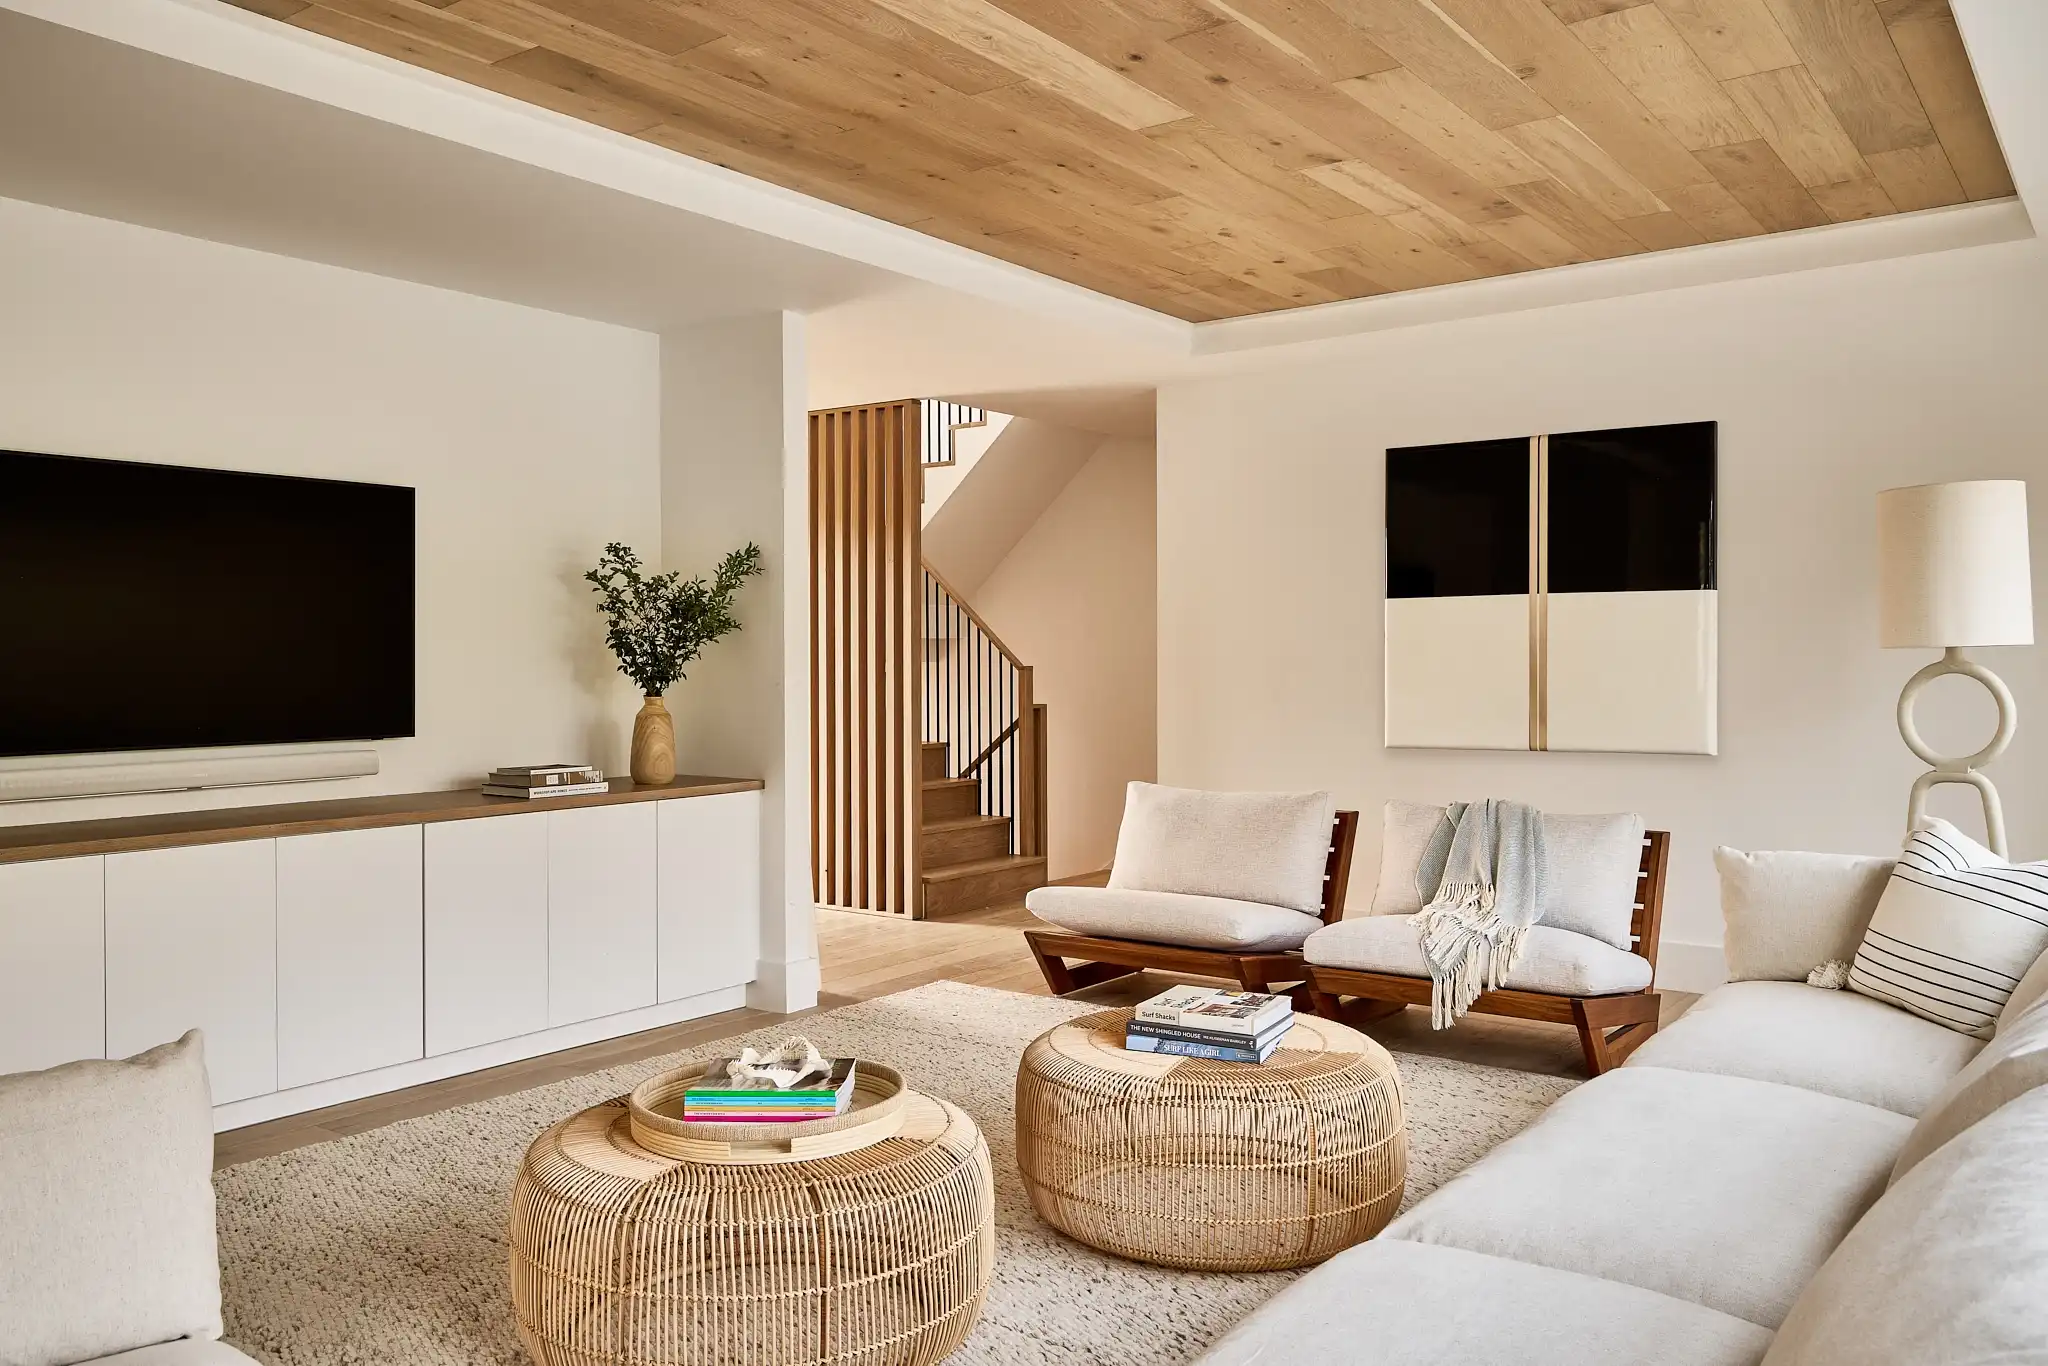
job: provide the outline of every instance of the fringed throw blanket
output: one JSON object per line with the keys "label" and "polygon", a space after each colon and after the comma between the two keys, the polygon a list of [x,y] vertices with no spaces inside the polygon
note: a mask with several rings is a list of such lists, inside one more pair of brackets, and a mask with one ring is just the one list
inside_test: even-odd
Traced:
{"label": "fringed throw blanket", "polygon": [[1432,1026],[1447,1029],[1483,991],[1497,989],[1519,955],[1524,936],[1541,915],[1546,856],[1541,812],[1517,802],[1488,799],[1472,804],[1452,804],[1427,845],[1418,874],[1418,887],[1435,891],[1415,920],[1432,980]]}

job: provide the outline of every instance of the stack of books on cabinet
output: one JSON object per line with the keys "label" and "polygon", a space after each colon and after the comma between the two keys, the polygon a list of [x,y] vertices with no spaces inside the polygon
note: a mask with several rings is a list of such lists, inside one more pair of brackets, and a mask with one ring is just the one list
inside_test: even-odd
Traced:
{"label": "stack of books on cabinet", "polygon": [[608,788],[603,772],[595,767],[577,762],[504,767],[492,770],[481,788],[485,795],[511,798],[532,799],[604,793]]}
{"label": "stack of books on cabinet", "polygon": [[1177,986],[1139,1005],[1126,1028],[1125,1045],[1127,1050],[1233,1062],[1262,1063],[1269,1059],[1293,1024],[1293,1004],[1287,996],[1267,993],[1239,992],[1193,986]]}
{"label": "stack of books on cabinet", "polygon": [[800,1122],[832,1117],[844,1112],[852,1097],[855,1067],[854,1059],[828,1059],[829,1071],[810,1075],[785,1088],[763,1078],[740,1079],[730,1075],[731,1059],[711,1063],[700,1080],[688,1086],[683,1096],[682,1119],[687,1122],[748,1123]]}

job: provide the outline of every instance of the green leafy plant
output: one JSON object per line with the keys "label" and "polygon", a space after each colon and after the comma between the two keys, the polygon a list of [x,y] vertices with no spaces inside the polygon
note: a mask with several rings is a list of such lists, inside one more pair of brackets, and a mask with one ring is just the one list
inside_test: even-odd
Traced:
{"label": "green leafy plant", "polygon": [[682,582],[679,571],[644,575],[641,560],[626,544],[608,543],[597,567],[583,575],[601,597],[598,607],[607,621],[606,643],[619,660],[619,669],[651,697],[659,695],[685,676],[684,670],[707,645],[741,628],[731,602],[746,580],[763,572],[760,547],[752,543],[725,556],[708,583],[700,576]]}

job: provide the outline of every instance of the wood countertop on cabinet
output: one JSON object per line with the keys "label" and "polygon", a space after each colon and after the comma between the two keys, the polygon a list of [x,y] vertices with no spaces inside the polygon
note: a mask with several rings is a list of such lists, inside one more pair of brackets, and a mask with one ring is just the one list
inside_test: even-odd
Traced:
{"label": "wood countertop on cabinet", "polygon": [[530,812],[693,797],[763,789],[761,779],[679,775],[669,784],[639,785],[627,779],[611,780],[608,793],[533,799],[491,797],[473,788],[282,804],[174,812],[96,820],[0,826],[0,864],[478,818]]}

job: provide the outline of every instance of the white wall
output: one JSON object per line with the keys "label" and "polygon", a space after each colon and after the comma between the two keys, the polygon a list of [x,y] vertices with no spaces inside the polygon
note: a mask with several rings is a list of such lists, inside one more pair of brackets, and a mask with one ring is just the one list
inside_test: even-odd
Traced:
{"label": "white wall", "polygon": [[804,398],[803,318],[770,311],[669,332],[662,337],[662,453],[661,508],[663,562],[688,577],[710,574],[724,555],[751,540],[762,547],[764,574],[743,587],[734,604],[741,631],[711,646],[667,696],[676,719],[679,771],[760,776],[767,784],[762,823],[762,974],[748,998],[758,1008],[789,1012],[816,1004],[819,976],[809,862],[809,621],[808,428]]}
{"label": "white wall", "polygon": [[[1377,864],[1379,805],[1387,798],[1517,797],[1559,811],[1633,809],[1674,834],[1664,981],[1686,987],[1718,974],[1721,937],[1711,849],[1717,845],[1879,852],[1896,846],[1915,764],[1892,723],[1898,688],[1933,652],[1880,650],[1875,643],[1874,491],[1897,484],[1977,477],[2033,479],[2037,600],[2048,601],[2048,255],[2027,242],[1440,325],[1293,351],[1284,369],[1168,384],[1159,394],[1160,780],[1220,788],[1330,788],[1368,813],[1353,896],[1367,898]],[[1718,758],[1392,751],[1381,745],[1384,449],[1394,446],[1710,418],[1719,428],[1721,752]],[[2048,853],[2048,650],[1984,650],[1981,657],[2012,684],[2024,718],[2013,748],[1997,768],[2016,856]],[[1989,709],[1952,680],[1929,695],[1924,729],[1942,746],[1970,750],[1989,729]],[[1947,788],[1937,807],[1980,829],[1966,798]]]}
{"label": "white wall", "polygon": [[1158,685],[1154,453],[1151,441],[1119,438],[1105,441],[974,594],[974,607],[1033,670],[1035,698],[1047,704],[1049,874],[1056,879],[1106,868],[1113,855],[1127,781],[1155,777]]}
{"label": "white wall", "polygon": [[[583,757],[623,773],[635,691],[615,673],[589,587],[579,577],[610,539],[659,555],[660,410],[658,341],[650,334],[0,199],[0,448],[415,485],[417,489],[417,738],[378,744],[383,772],[363,780],[0,806],[0,824],[438,788],[473,782],[491,765]],[[134,706],[149,706],[149,660],[136,660]]]}

